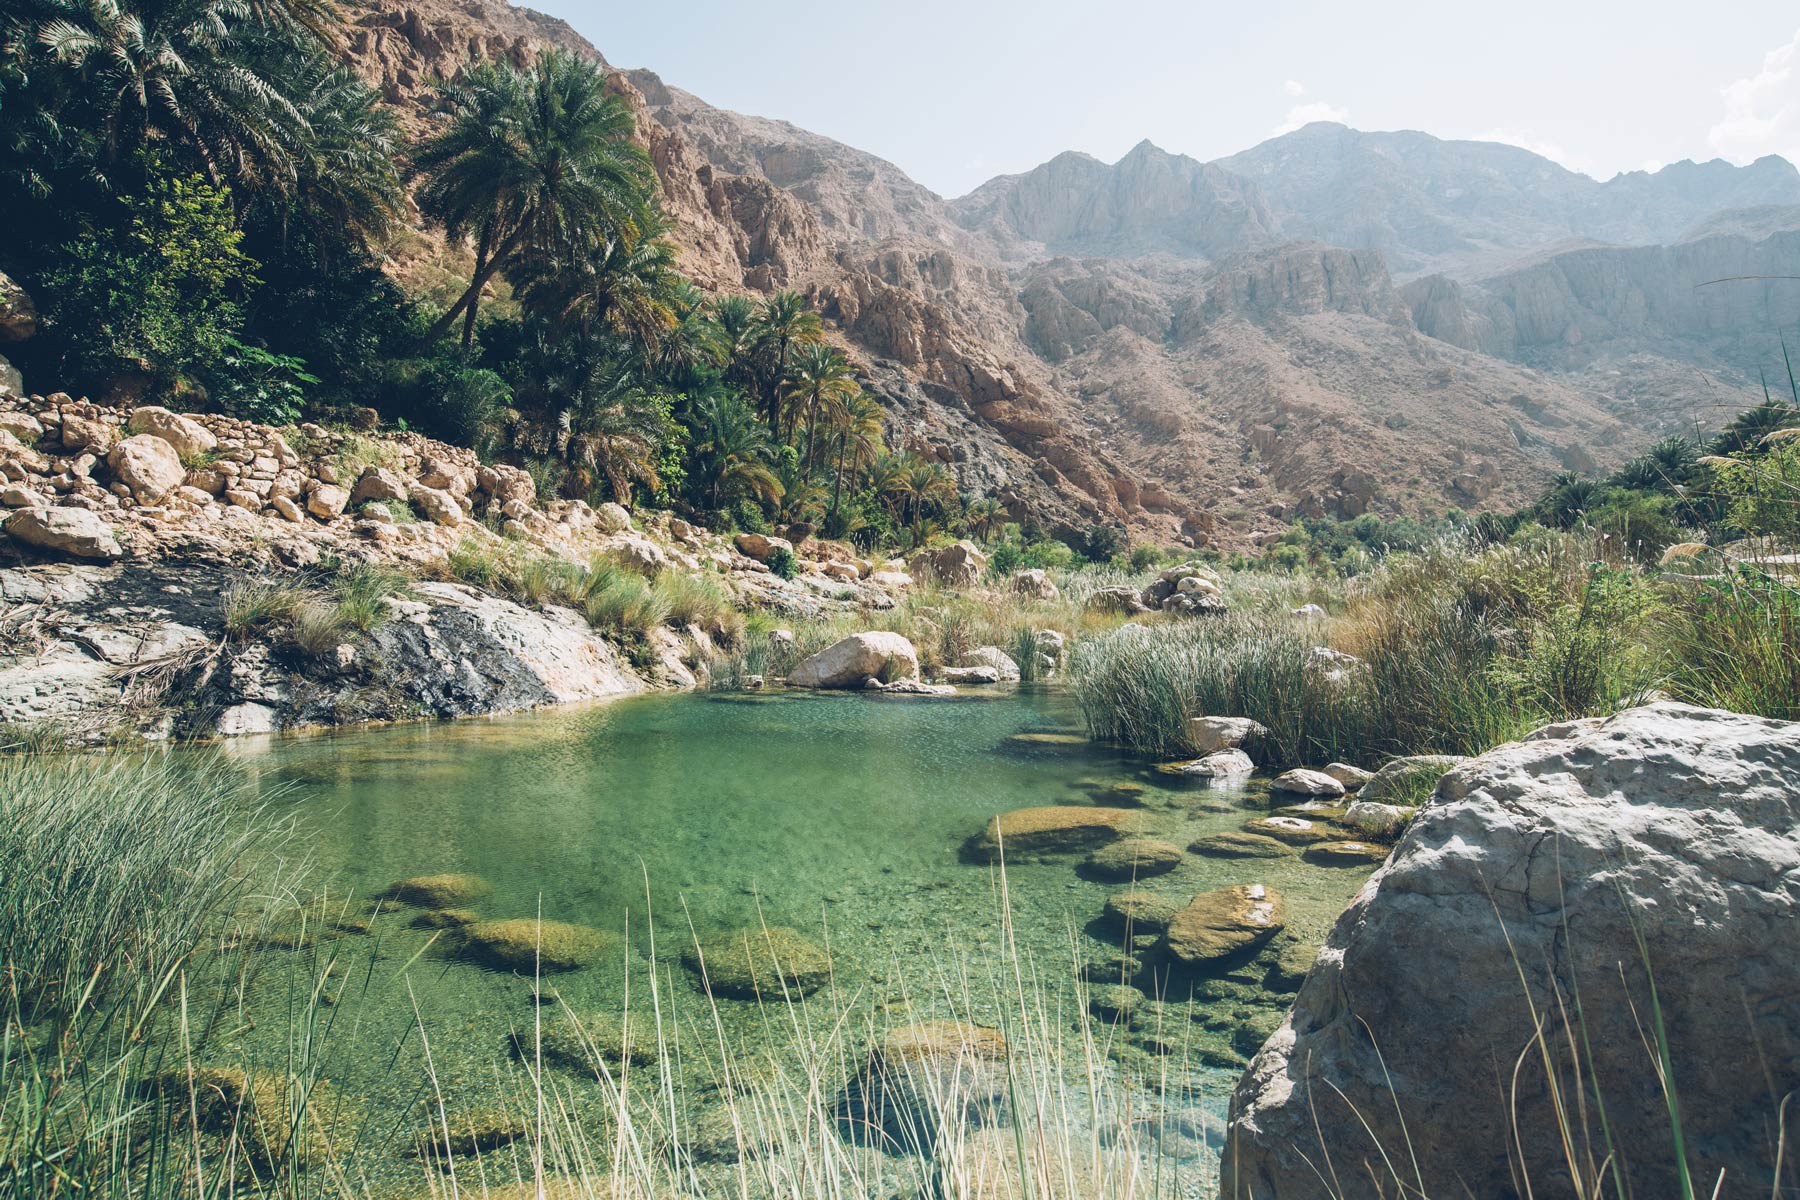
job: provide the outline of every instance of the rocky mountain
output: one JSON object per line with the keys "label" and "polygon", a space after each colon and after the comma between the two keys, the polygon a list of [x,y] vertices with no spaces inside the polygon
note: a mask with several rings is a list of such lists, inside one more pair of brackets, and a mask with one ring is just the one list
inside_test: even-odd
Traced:
{"label": "rocky mountain", "polygon": [[1306,236],[1353,248],[1381,250],[1400,277],[1436,272],[1464,279],[1491,272],[1524,254],[1572,241],[1642,244],[1673,241],[1697,223],[1722,210],[1800,202],[1800,171],[1773,155],[1741,168],[1721,161],[1676,163],[1651,173],[1638,170],[1601,183],[1521,148],[1499,143],[1443,140],[1418,132],[1368,133],[1321,121],[1213,164],[1257,183],[1289,236]]}
{"label": "rocky mountain", "polygon": [[[1113,165],[1074,153],[946,202],[883,159],[782,122],[717,109],[644,69],[617,73],[614,84],[635,108],[683,246],[682,267],[712,291],[802,290],[857,359],[889,415],[889,441],[950,466],[964,492],[1001,498],[1016,516],[1075,531],[1103,522],[1161,541],[1242,546],[1307,513],[1415,512],[1524,502],[1558,469],[1603,466],[1708,410],[1744,402],[1745,376],[1702,376],[1659,341],[1691,315],[1676,299],[1683,274],[1758,257],[1760,243],[1734,233],[1736,250],[1673,247],[1638,259],[1619,249],[1567,250],[1571,238],[1677,236],[1728,209],[1753,210],[1738,222],[1778,222],[1768,209],[1800,202],[1800,176],[1778,159],[1743,168],[1693,163],[1601,184],[1516,148],[1314,125],[1211,165],[1142,144]],[[489,0],[360,0],[348,55],[416,123],[423,81],[475,54],[520,60],[552,43],[600,56],[567,25]],[[1611,295],[1609,271],[1636,279],[1642,309]],[[1706,319],[1723,325],[1743,313],[1736,299]]]}
{"label": "rocky mountain", "polygon": [[961,225],[989,236],[1008,259],[1068,254],[1096,257],[1132,257],[1157,253],[1213,258],[1276,241],[1276,221],[1260,189],[1242,175],[1161,150],[1146,139],[1112,166],[1084,154],[1069,151],[1025,174],[995,178],[951,205]]}

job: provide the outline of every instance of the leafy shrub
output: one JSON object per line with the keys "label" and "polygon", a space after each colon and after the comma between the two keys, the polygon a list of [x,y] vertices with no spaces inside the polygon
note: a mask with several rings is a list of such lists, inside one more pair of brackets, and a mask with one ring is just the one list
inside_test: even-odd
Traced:
{"label": "leafy shrub", "polygon": [[1018,570],[1023,560],[1023,555],[1018,545],[1011,541],[1002,541],[994,546],[989,554],[988,575],[995,580],[1003,580],[1008,578]]}
{"label": "leafy shrub", "polygon": [[256,263],[239,249],[242,235],[235,223],[228,193],[197,175],[152,178],[143,194],[121,200],[120,224],[115,230],[97,230],[61,248],[58,264],[47,276],[51,323],[71,359],[102,364],[105,370],[149,370],[166,382],[219,360],[242,325],[241,296],[255,284]]}
{"label": "leafy shrub", "polygon": [[298,358],[275,354],[263,348],[246,344],[233,337],[227,339],[217,364],[208,374],[211,400],[228,415],[259,423],[280,426],[292,424],[300,417],[305,399],[305,385],[317,385],[321,380],[305,370],[305,363]]}
{"label": "leafy shrub", "polygon": [[799,572],[798,561],[793,551],[785,547],[777,546],[770,555],[767,564],[773,574],[784,580],[792,580]]}

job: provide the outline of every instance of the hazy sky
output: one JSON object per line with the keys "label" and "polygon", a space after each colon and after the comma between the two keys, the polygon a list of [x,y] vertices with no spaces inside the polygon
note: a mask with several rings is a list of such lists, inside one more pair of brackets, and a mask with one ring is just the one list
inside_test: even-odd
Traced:
{"label": "hazy sky", "polygon": [[628,6],[588,0],[533,0],[531,5],[569,20],[617,66],[646,67],[715,105],[788,121],[884,156],[942,195],[957,196],[996,174],[1025,170],[1066,149],[1080,149],[1112,162],[1145,136],[1169,150],[1209,159],[1235,152],[1309,119],[1337,119],[1362,129],[1418,128],[1443,137],[1479,137],[1522,144],[1597,177],[1686,158],[1748,160],[1771,151],[1800,160],[1800,8],[1777,0],[1591,2],[1522,0],[1502,6],[1374,0],[1295,3],[1142,2],[1076,3],[1071,0],[932,0],[876,5],[790,0],[762,4],[705,0]]}

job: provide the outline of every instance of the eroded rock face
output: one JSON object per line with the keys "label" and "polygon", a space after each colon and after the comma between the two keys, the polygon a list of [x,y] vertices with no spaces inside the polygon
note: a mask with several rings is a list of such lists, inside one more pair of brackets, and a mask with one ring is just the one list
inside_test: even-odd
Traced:
{"label": "eroded rock face", "polygon": [[[1237,1085],[1226,1144],[1223,1195],[1300,1200],[1331,1195],[1313,1168],[1328,1151],[1339,1179],[1375,1177],[1392,1184],[1369,1133],[1389,1150],[1410,1145],[1423,1183],[1405,1180],[1428,1194],[1518,1195],[1512,1156],[1520,1155],[1540,1194],[1567,1194],[1557,1129],[1532,1031],[1543,1019],[1546,1044],[1567,1084],[1572,1036],[1586,1049],[1581,1086],[1599,1089],[1626,1186],[1636,1195],[1678,1195],[1666,1100],[1645,1043],[1656,1036],[1640,934],[1653,972],[1693,1178],[1735,1180],[1747,1195],[1770,1189],[1780,1098],[1800,1085],[1800,920],[1800,726],[1667,703],[1547,728],[1450,771],[1394,852],[1339,920],[1287,1019]],[[1583,1032],[1566,1029],[1579,985]],[[1526,1054],[1516,1087],[1506,1079]]]}

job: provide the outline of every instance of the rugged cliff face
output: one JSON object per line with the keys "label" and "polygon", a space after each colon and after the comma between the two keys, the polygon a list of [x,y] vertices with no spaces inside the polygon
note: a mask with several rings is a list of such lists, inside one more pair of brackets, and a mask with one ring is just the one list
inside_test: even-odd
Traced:
{"label": "rugged cliff face", "polygon": [[[1653,341],[1691,316],[1665,279],[1669,256],[1700,270],[1701,250],[1673,248],[1646,257],[1637,302],[1610,295],[1617,269],[1604,254],[1468,283],[1433,274],[1397,289],[1388,262],[1410,273],[1505,258],[1585,231],[1686,230],[1720,206],[1800,202],[1800,177],[1777,159],[1741,170],[1714,163],[1601,185],[1516,148],[1314,126],[1211,165],[1142,144],[1115,165],[1072,153],[948,203],[882,159],[779,121],[729,113],[638,69],[614,77],[635,109],[683,246],[682,267],[713,291],[802,290],[861,362],[890,419],[890,442],[950,466],[964,492],[1001,497],[1015,515],[1073,531],[1098,523],[1129,526],[1142,538],[1240,545],[1277,530],[1297,513],[1430,510],[1521,502],[1563,466],[1605,464],[1686,421],[1688,412],[1743,402],[1742,379],[1696,379],[1669,357],[1638,353],[1625,371],[1612,355],[1548,355],[1543,346],[1633,346],[1614,333],[1635,321]],[[419,125],[425,81],[475,55],[523,60],[547,44],[600,55],[565,24],[485,0],[406,5],[364,0],[348,54]],[[1707,317],[1722,329],[1737,310]]]}

